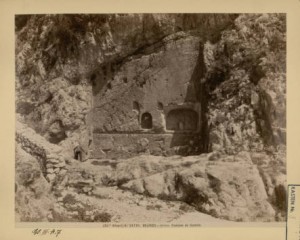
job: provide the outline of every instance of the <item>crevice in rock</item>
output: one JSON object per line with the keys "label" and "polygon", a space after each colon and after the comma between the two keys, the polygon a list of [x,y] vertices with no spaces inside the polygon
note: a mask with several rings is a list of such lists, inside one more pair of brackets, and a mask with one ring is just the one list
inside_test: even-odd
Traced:
{"label": "crevice in rock", "polygon": [[254,113],[256,117],[255,119],[257,128],[264,142],[267,146],[272,146],[276,147],[277,143],[275,142],[272,125],[272,112],[275,112],[272,102],[271,98],[265,91],[261,90],[259,92],[259,99],[258,108],[254,110]]}
{"label": "crevice in rock", "polygon": [[200,102],[201,106],[200,116],[201,120],[200,132],[198,138],[198,140],[194,142],[199,146],[198,153],[204,153],[209,152],[209,129],[207,116],[208,108],[208,92],[207,85],[204,80],[206,71],[205,62],[204,64],[203,42],[199,42],[199,50],[197,62],[196,66],[190,80],[189,88],[190,88],[187,92],[186,98],[185,98],[188,103],[189,99],[190,91],[195,91],[196,93],[197,100]]}

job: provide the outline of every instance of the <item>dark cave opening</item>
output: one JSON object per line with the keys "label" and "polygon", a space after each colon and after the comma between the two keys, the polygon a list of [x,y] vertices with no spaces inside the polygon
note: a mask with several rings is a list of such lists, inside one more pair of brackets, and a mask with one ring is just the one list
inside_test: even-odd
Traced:
{"label": "dark cave opening", "polygon": [[174,109],[169,112],[166,119],[166,128],[167,130],[184,131],[197,131],[198,115],[194,110],[188,109]]}
{"label": "dark cave opening", "polygon": [[152,115],[150,113],[146,112],[142,114],[141,119],[141,127],[144,129],[151,129],[152,127]]}

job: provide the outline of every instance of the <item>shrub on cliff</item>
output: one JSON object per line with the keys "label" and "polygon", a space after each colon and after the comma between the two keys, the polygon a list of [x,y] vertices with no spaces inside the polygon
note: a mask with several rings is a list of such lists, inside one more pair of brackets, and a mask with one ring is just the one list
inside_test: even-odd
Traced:
{"label": "shrub on cliff", "polygon": [[[252,130],[260,134],[261,138],[266,145],[272,145],[285,144],[285,132],[282,132],[285,127],[285,73],[286,67],[285,63],[286,47],[286,20],[284,14],[241,14],[235,21],[234,29],[223,31],[221,39],[217,44],[206,43],[205,48],[205,59],[207,67],[207,84],[210,94],[211,99],[209,110],[210,119],[213,124],[213,129],[217,128],[215,122],[216,116],[221,114],[227,118],[224,125],[225,128],[231,127],[233,135],[236,135],[234,128],[239,128],[243,139],[242,140],[247,145],[256,140],[255,133],[252,137],[246,138]],[[255,119],[255,128],[249,126],[245,126],[245,120],[251,122]],[[228,145],[236,143],[229,143],[232,137],[228,136],[228,139],[222,139]],[[237,108],[245,108],[249,110],[237,112]],[[236,144],[240,143],[242,139],[237,139]]]}

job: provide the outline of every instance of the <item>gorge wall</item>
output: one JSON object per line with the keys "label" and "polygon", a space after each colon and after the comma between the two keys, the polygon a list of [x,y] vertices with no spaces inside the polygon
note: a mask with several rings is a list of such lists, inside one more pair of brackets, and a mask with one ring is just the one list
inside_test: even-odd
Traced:
{"label": "gorge wall", "polygon": [[[62,146],[71,154],[74,147],[79,144],[84,148],[88,156],[103,156],[103,150],[97,147],[106,136],[98,137],[100,133],[117,131],[126,132],[141,130],[141,117],[144,112],[151,112],[154,133],[166,132],[166,118],[173,105],[185,105],[181,108],[194,110],[197,114],[196,125],[196,133],[202,130],[202,118],[200,98],[201,93],[200,78],[204,73],[203,56],[203,43],[208,40],[215,42],[220,38],[221,31],[232,24],[236,15],[220,14],[113,14],[111,15],[71,15],[19,16],[16,21],[17,43],[16,41],[17,111],[23,115],[26,123],[51,142]],[[180,145],[186,149],[190,140],[199,143],[199,139],[195,139],[194,131],[189,131],[181,138],[179,133],[173,138],[173,134],[164,134],[149,151],[158,154],[168,154],[173,151],[169,147]],[[136,153],[140,147],[133,136],[134,144],[124,148],[127,153],[133,148]],[[124,142],[118,135],[114,148],[118,148],[117,142]],[[193,145],[193,151],[199,152],[201,147]],[[189,136],[182,144],[180,139]],[[179,123],[175,121],[177,128]]]}
{"label": "gorge wall", "polygon": [[[142,113],[149,112],[152,118],[152,131],[146,132],[167,133],[167,114],[172,108],[191,109],[197,113],[197,126],[181,145],[186,149],[189,141],[193,142],[191,152],[196,153],[220,149],[224,149],[228,152],[253,149],[263,151],[267,148],[272,152],[284,149],[285,142],[285,16],[281,14],[252,14],[244,15],[230,14],[106,14],[101,15],[49,15],[17,16],[16,21],[16,90],[17,112],[21,113],[26,123],[51,142],[63,146],[70,155],[77,144],[83,146],[88,156],[104,156],[110,148],[122,149],[122,136],[107,137],[98,135],[104,133],[130,133],[142,130]],[[178,141],[172,145],[172,136],[170,132],[155,140],[149,134],[150,142],[157,142],[149,149],[152,154],[167,154],[173,151],[169,147],[178,145]],[[133,135],[123,153],[137,152],[140,145],[137,141]],[[103,142],[108,142],[109,148],[103,149],[96,147]],[[179,128],[179,119],[173,127],[173,132]]]}

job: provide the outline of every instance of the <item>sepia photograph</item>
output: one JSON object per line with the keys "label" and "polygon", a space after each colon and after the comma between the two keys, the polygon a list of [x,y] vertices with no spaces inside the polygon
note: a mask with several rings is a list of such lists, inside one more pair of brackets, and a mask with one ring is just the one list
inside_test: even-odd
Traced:
{"label": "sepia photograph", "polygon": [[76,222],[156,224],[199,224],[210,223],[220,225],[241,222],[285,222],[287,214],[286,137],[286,13],[104,13],[98,14],[18,14],[14,15],[15,56],[15,222]]}

